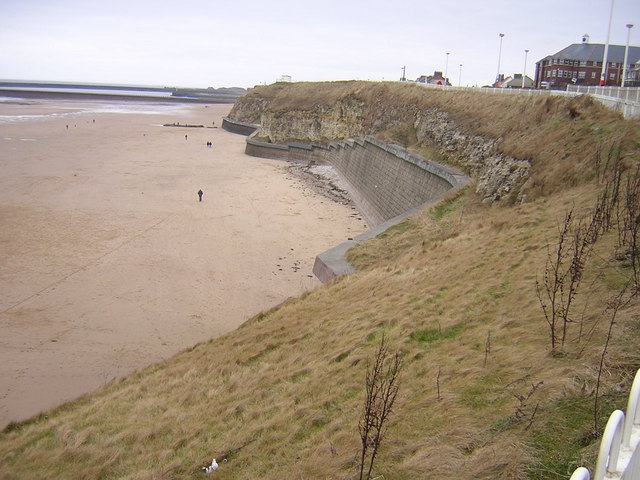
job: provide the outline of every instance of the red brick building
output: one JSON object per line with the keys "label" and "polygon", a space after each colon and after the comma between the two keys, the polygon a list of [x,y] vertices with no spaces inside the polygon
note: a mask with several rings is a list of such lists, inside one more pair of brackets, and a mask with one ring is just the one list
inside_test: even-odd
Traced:
{"label": "red brick building", "polygon": [[[536,70],[534,83],[536,88],[546,87],[551,88],[565,88],[567,84],[584,85],[599,85],[600,81],[605,44],[593,44],[584,42],[579,44],[573,44],[554,54],[546,57],[536,62]],[[606,85],[615,86],[620,86],[623,73],[623,65],[625,49],[625,45],[609,45],[607,60],[608,65],[606,80]],[[640,47],[629,46],[627,70],[632,68],[636,63],[640,63]]]}

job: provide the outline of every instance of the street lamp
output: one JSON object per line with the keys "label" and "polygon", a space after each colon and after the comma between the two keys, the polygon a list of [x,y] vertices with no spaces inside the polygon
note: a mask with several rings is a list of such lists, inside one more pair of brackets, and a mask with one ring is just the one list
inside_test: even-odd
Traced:
{"label": "street lamp", "polygon": [[527,49],[525,49],[525,58],[523,71],[522,80],[522,89],[526,88],[525,87],[526,70],[527,62],[527,57],[529,50]]}
{"label": "street lamp", "polygon": [[459,87],[461,87],[461,80],[462,68],[463,64],[460,64],[459,67]]}
{"label": "street lamp", "polygon": [[446,56],[445,72],[444,79],[444,86],[448,85],[447,84],[448,65],[448,62],[450,53],[448,52],[447,51]]}
{"label": "street lamp", "polygon": [[631,28],[635,25],[631,24],[626,24],[626,28],[628,29],[627,40],[625,50],[622,79],[621,82],[621,86],[624,87],[625,83],[627,69],[628,53],[629,48],[630,36]]}
{"label": "street lamp", "polygon": [[499,33],[500,41],[499,51],[498,62],[498,66],[496,78],[495,87],[498,87],[500,76],[500,72],[501,54],[503,37],[506,35],[503,33]]}
{"label": "street lamp", "polygon": [[608,54],[610,35],[612,18],[613,14],[614,4],[614,0],[611,1],[608,30],[607,37],[604,49],[602,67],[600,85],[605,87],[607,78],[606,78],[608,58]]}

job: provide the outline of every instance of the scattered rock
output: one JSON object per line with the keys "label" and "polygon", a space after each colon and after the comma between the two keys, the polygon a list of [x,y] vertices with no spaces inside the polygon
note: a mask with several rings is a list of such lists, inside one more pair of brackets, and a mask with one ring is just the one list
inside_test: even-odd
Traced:
{"label": "scattered rock", "polygon": [[346,187],[333,167],[329,165],[305,164],[299,164],[295,163],[286,168],[288,172],[305,183],[313,191],[335,202],[355,208]]}

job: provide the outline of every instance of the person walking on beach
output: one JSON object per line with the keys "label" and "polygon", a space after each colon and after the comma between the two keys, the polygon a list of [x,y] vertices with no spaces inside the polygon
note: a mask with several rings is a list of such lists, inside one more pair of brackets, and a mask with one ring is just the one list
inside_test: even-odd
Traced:
{"label": "person walking on beach", "polygon": [[202,200],[203,192],[201,189],[197,192],[199,199],[200,203]]}

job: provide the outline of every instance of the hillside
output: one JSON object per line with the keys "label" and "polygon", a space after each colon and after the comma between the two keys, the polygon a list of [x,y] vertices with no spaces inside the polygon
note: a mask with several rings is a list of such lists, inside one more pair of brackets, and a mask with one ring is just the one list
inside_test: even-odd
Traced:
{"label": "hillside", "polygon": [[[210,475],[226,479],[311,478],[358,479],[359,432],[367,369],[382,337],[402,361],[399,392],[372,474],[389,479],[566,479],[577,465],[593,466],[602,427],[612,409],[624,407],[633,375],[640,366],[640,317],[638,310],[638,269],[640,123],[622,120],[586,98],[522,97],[430,91],[412,85],[345,83],[279,85],[255,88],[239,101],[231,115],[238,120],[264,123],[263,136],[277,143],[284,139],[315,140],[372,134],[471,172],[483,170],[466,161],[463,144],[439,144],[424,126],[427,118],[444,118],[451,133],[490,147],[483,159],[509,158],[527,164],[526,173],[514,179],[514,193],[495,198],[478,189],[479,182],[349,251],[349,258],[358,271],[256,316],[232,334],[198,345],[165,362],[109,384],[94,393],[24,423],[11,425],[0,435],[0,478],[117,478],[136,479],[205,477],[199,468],[217,458],[221,467]],[[536,291],[537,280],[545,304],[545,266],[556,257],[559,232],[566,222],[570,228],[562,253],[571,256],[574,238],[585,249],[567,322],[557,321],[552,349],[550,329]]]}

